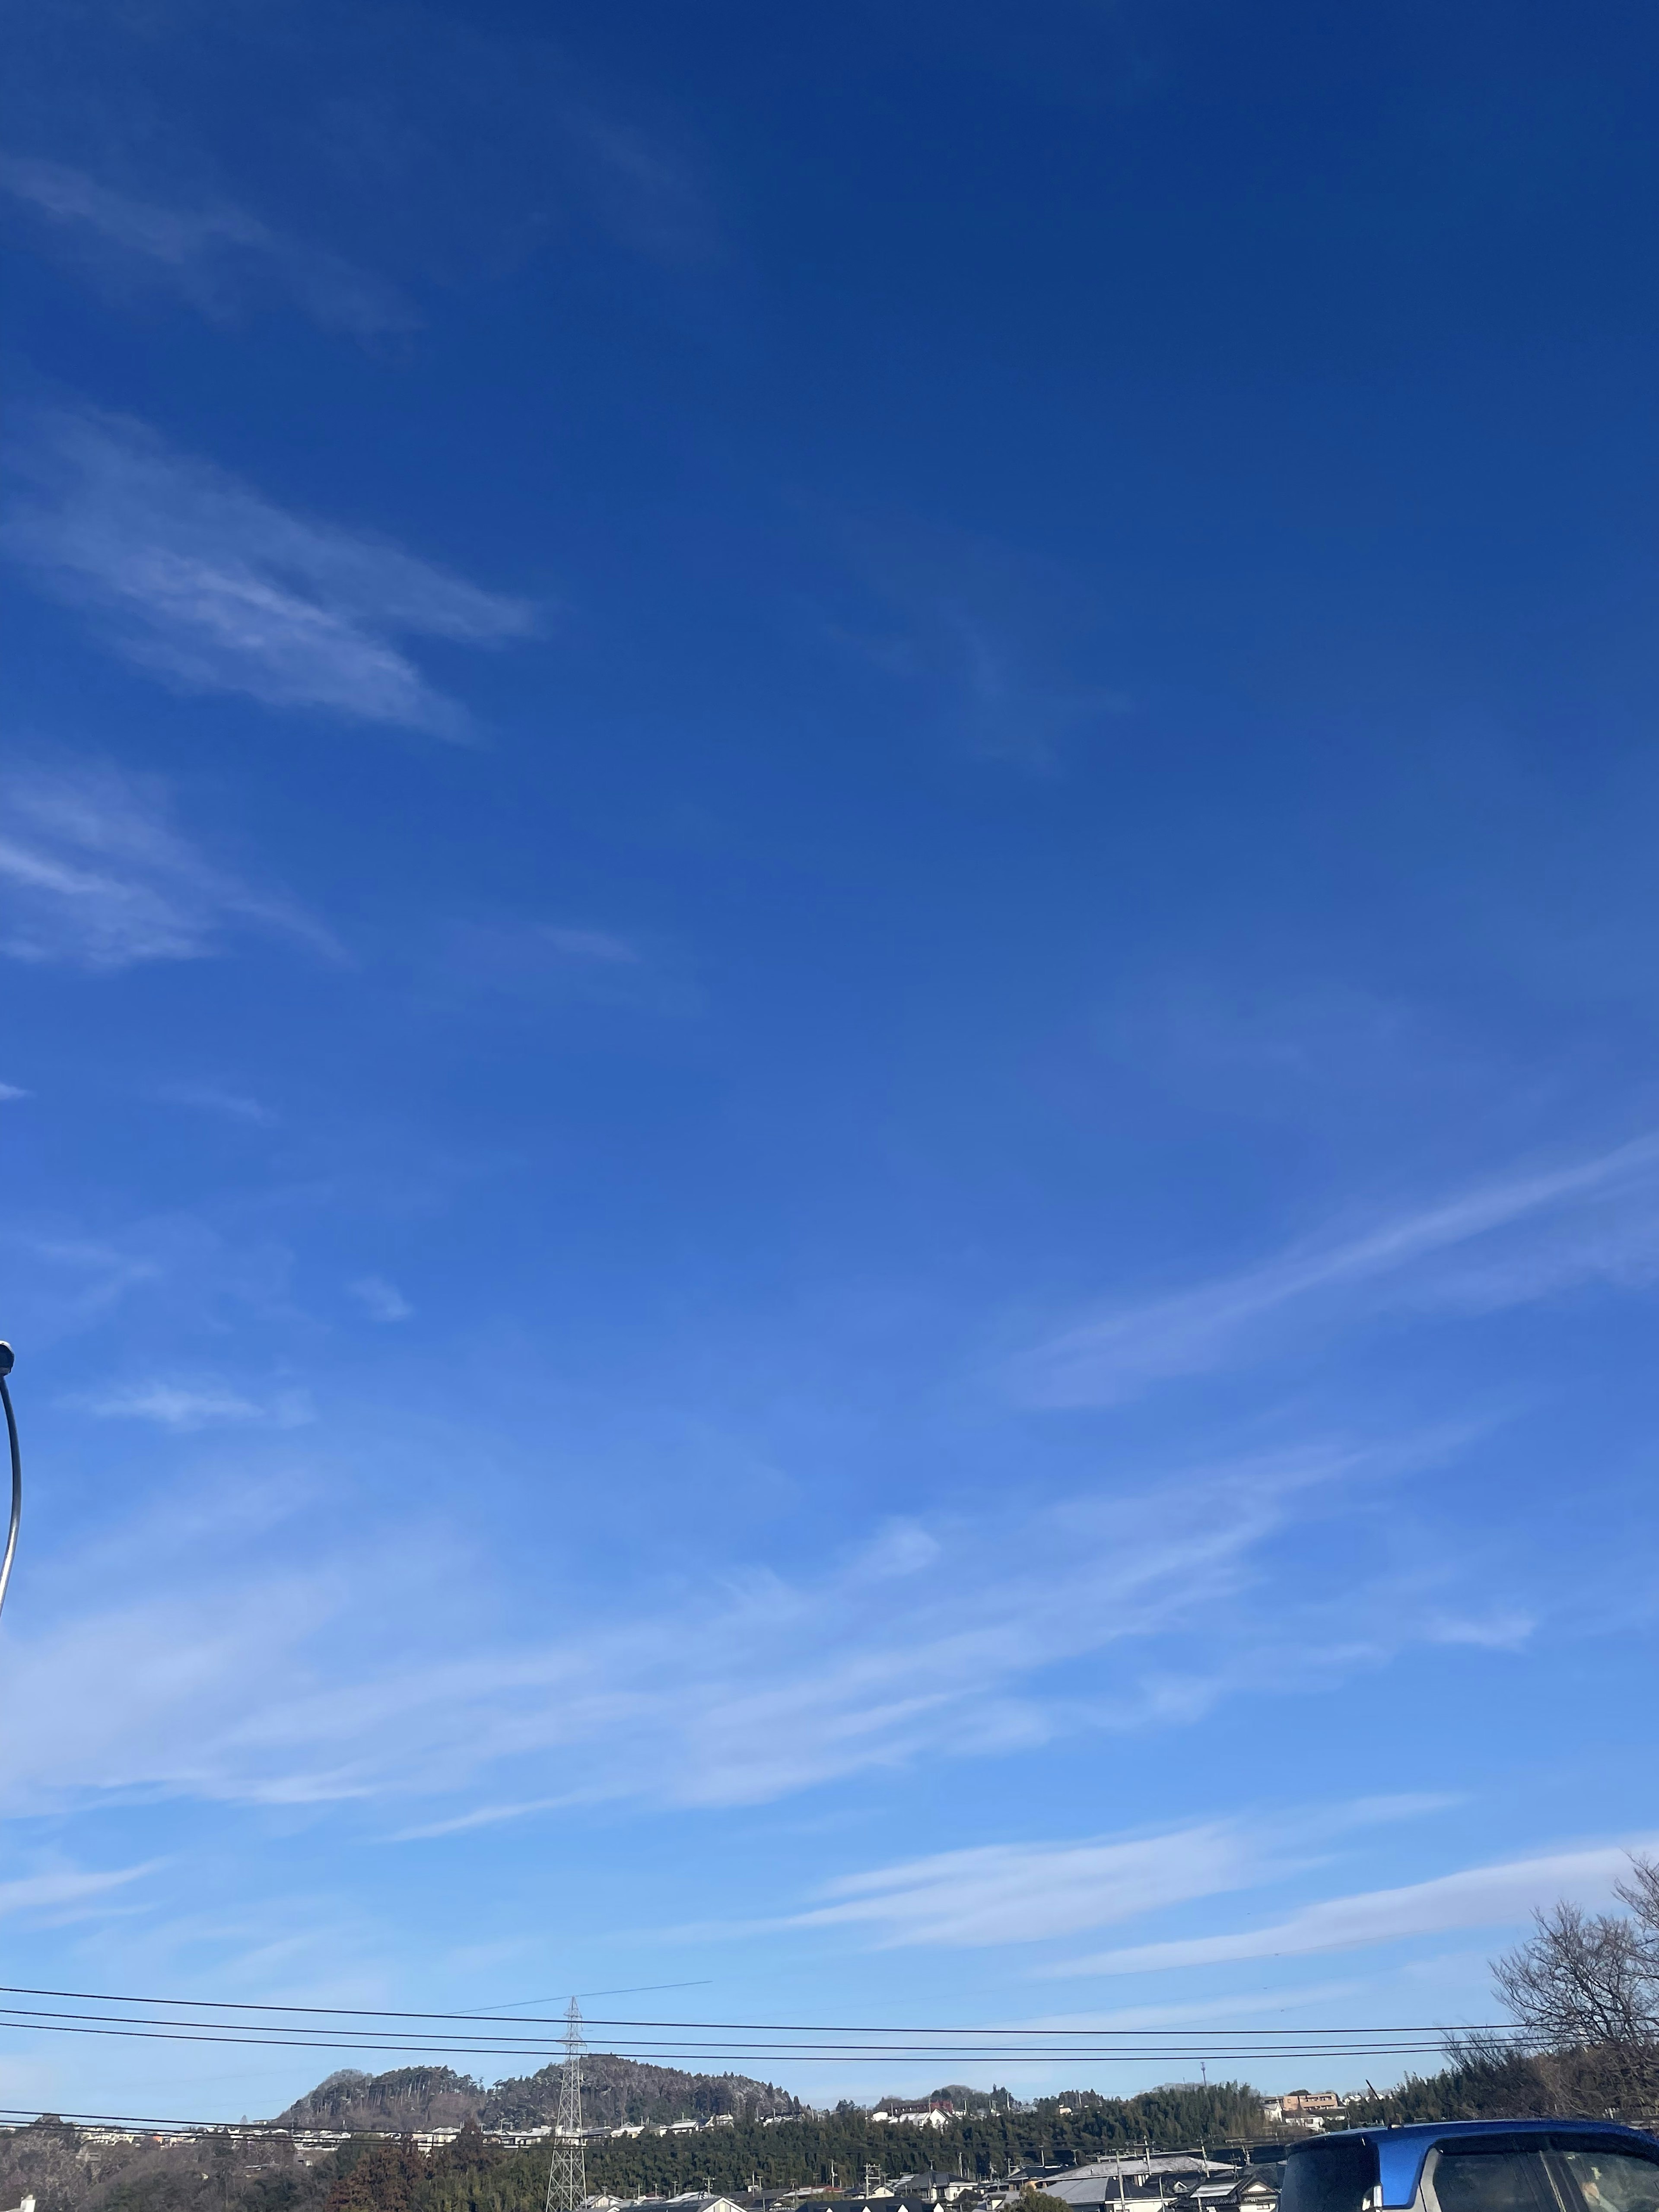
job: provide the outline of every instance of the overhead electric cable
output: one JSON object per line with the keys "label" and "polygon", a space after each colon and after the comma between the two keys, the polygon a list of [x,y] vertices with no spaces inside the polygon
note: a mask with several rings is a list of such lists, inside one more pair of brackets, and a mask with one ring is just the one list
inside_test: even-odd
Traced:
{"label": "overhead electric cable", "polygon": [[[1002,2042],[991,2030],[966,2045],[946,2031],[936,2031],[924,2041],[892,2035],[855,2040],[850,2035],[831,2041],[674,2043],[672,2047],[692,2055],[710,2055],[737,2051],[769,2055],[856,2056],[888,2051],[925,2056],[957,2051],[1030,2050],[1037,2047],[1110,2052],[1128,2046],[1171,2052],[1213,2050],[1219,2044],[1245,2043],[1263,2051],[1282,2050],[1288,2040],[1334,2051],[1389,2044],[1402,2048],[1422,2047],[1421,2039],[1443,2039],[1446,2028],[1429,2029],[1376,2028],[1333,2033],[1310,2028],[1271,2031],[1272,2043],[1243,2031],[1219,2028],[1212,2037],[1103,2030],[1112,2040],[1100,2046],[1037,2044],[1042,2030],[1024,2031],[1017,2043]],[[0,2024],[70,2033],[151,2029],[168,2036],[201,2030],[237,2042],[337,2049],[410,2047],[416,2039],[368,2030],[349,2029],[311,2036],[293,2033],[300,2023],[221,2021],[205,2017],[172,2021],[131,2014],[63,2014],[34,2008],[0,2008]],[[458,2035],[417,2039],[422,2047],[532,2055],[560,2046],[540,2039]],[[666,2048],[664,2039],[611,2039],[623,2049]],[[1521,2038],[1523,2030],[1504,2030],[1505,2039]]]}
{"label": "overhead electric cable", "polygon": [[[659,2020],[585,2016],[585,2026],[706,2033],[826,2036],[1065,2038],[1157,2037],[1198,2042],[1182,2030],[1039,2027],[848,2024],[836,2025],[719,2021]],[[199,2013],[228,2012],[278,2014],[313,2018],[476,2022],[491,2026],[546,2027],[554,2024],[538,2018],[501,2018],[485,2011],[436,2011],[301,2005],[209,1998],[184,1998],[0,1984],[0,1995],[32,1996],[95,2003],[163,2006]],[[1218,2027],[1215,2033],[1230,2038],[1270,2036],[1443,2035],[1453,2031],[1444,2022],[1375,2027],[1286,2028]],[[1517,2033],[1513,2022],[1457,2024],[1455,2033]]]}
{"label": "overhead electric cable", "polygon": [[[879,2058],[896,2063],[909,2058],[1096,2059],[1168,2063],[1176,2060],[1424,2055],[1443,2049],[1443,2037],[1432,2041],[1386,2041],[1374,2040],[1231,2047],[1216,2040],[1182,2047],[1120,2045],[1095,2050],[1028,2044],[1006,2046],[941,2043],[927,2046],[886,2045],[734,2046],[718,2048],[641,2044],[628,2054],[656,2060],[732,2061],[840,2065]],[[52,2033],[204,2044],[253,2050],[301,2050],[361,2055],[371,2052],[408,2055],[412,2050],[463,2057],[543,2057],[550,2063],[560,2049],[556,2044],[534,2047],[436,2042],[411,2045],[407,2039],[346,2040],[250,2033],[234,2028],[183,2025],[161,2028],[113,2023],[75,2023],[26,2016],[0,2021],[0,2027],[19,2033]]]}

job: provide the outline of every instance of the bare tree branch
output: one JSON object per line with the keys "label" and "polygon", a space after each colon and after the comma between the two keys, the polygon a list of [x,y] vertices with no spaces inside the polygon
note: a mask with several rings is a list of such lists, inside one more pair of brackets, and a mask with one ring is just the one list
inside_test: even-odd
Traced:
{"label": "bare tree branch", "polygon": [[1536,1915],[1533,1938],[1493,1963],[1495,1987],[1534,2052],[1574,2062],[1564,2070],[1575,2081],[1580,2098],[1609,2098],[1617,2106],[1642,2106],[1659,2096],[1659,1862],[1632,1855],[1631,1876],[1615,1889],[1626,1913],[1595,1914],[1565,1900]]}

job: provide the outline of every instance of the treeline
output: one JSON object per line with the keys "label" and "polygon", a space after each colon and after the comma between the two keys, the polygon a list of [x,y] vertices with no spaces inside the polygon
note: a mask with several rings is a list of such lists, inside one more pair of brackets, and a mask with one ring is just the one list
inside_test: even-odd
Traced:
{"label": "treeline", "polygon": [[1611,2112],[1643,2124],[1655,2116],[1642,2098],[1630,2098],[1625,2054],[1613,2045],[1591,2045],[1560,2052],[1527,2052],[1471,2040],[1452,2049],[1461,2052],[1448,2067],[1427,2076],[1409,2075],[1395,2089],[1375,2097],[1349,2102],[1346,2124],[1353,2127],[1422,2121],[1526,2118],[1603,2117]]}
{"label": "treeline", "polygon": [[[588,2146],[586,2164],[589,2191],[617,2197],[671,2196],[696,2188],[722,2191],[830,2183],[860,2185],[866,2165],[889,2176],[929,2166],[982,2179],[1032,2161],[1067,2165],[1139,2148],[1143,2142],[1164,2149],[1256,2137],[1262,2130],[1261,2098],[1244,2084],[1173,2085],[1122,2100],[1078,2093],[1075,2106],[1071,2096],[1045,2100],[1025,2112],[982,2111],[936,2130],[872,2123],[865,2109],[844,2104],[831,2113],[803,2115],[787,2126],[765,2127],[750,2120],[690,2136],[645,2136]],[[545,2196],[548,2153],[540,2149],[504,2155],[483,2173],[434,2178],[432,2194],[413,2212],[538,2212]],[[406,2212],[401,2204],[341,2208],[341,2212]]]}

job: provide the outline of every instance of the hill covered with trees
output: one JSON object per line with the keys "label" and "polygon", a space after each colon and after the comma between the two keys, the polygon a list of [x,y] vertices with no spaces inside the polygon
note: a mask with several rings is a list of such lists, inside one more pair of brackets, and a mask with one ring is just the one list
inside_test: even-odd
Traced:
{"label": "hill covered with trees", "polygon": [[[527,2128],[550,2123],[556,2118],[561,2069],[553,2063],[528,2076],[507,2078],[489,2087],[444,2066],[404,2068],[374,2075],[349,2069],[335,2072],[277,2116],[277,2124],[303,2130],[343,2130],[398,2134],[462,2124],[473,2118],[484,2128]],[[702,2075],[605,2053],[586,2053],[581,2068],[584,2117],[592,2126],[658,2123],[724,2114],[756,2118],[799,2112],[800,2100],[773,2085],[736,2074]]]}

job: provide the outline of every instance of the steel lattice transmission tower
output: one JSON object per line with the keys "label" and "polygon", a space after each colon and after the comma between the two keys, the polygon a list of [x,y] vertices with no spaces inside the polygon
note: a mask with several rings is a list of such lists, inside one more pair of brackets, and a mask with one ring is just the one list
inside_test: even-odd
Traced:
{"label": "steel lattice transmission tower", "polygon": [[568,2004],[557,2118],[554,2130],[545,2212],[574,2212],[586,2198],[585,2153],[582,2132],[580,2067],[582,2048],[581,2018],[577,2001],[573,1996]]}

